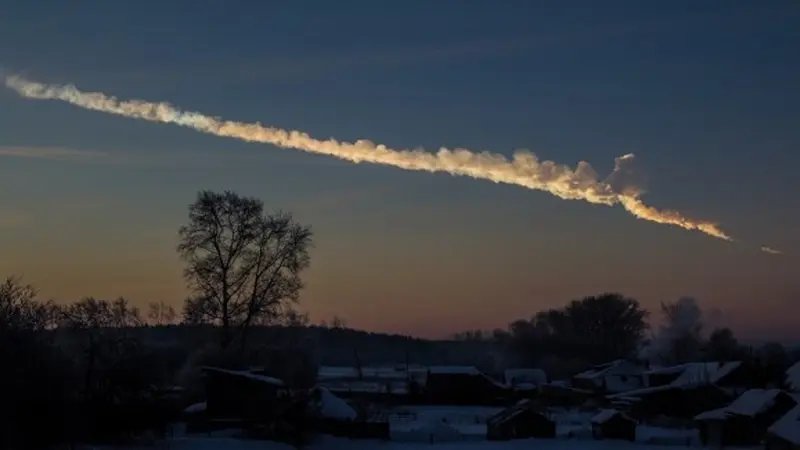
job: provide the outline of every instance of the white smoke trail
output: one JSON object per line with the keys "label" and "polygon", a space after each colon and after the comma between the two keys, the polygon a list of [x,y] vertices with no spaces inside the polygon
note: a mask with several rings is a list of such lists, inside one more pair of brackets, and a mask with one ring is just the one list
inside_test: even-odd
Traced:
{"label": "white smoke trail", "polygon": [[82,92],[73,85],[47,85],[27,80],[18,76],[5,76],[5,85],[25,98],[59,100],[87,109],[154,122],[174,124],[208,134],[331,156],[355,163],[367,162],[418,171],[441,172],[525,187],[529,189],[546,191],[562,199],[579,200],[611,206],[619,204],[631,214],[640,219],[702,232],[713,237],[729,241],[734,240],[714,223],[690,219],[674,211],[657,209],[646,205],[639,198],[642,192],[631,186],[618,187],[619,179],[634,156],[630,154],[617,158],[614,171],[606,180],[600,181],[597,174],[587,162],[579,162],[575,169],[549,161],[539,161],[534,154],[524,151],[517,151],[511,160],[501,155],[487,152],[475,153],[465,149],[452,149],[442,148],[436,153],[429,153],[422,149],[396,150],[365,140],[342,142],[333,139],[317,140],[303,132],[285,130],[254,123],[246,123],[224,120],[194,112],[181,110],[168,103],[137,100],[124,101],[98,92]]}

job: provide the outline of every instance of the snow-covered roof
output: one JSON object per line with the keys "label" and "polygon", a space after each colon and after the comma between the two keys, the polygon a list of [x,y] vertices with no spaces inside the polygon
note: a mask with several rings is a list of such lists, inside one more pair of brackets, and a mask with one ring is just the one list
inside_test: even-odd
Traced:
{"label": "snow-covered roof", "polygon": [[328,418],[347,420],[354,420],[357,416],[357,412],[343,399],[334,395],[327,389],[323,387],[315,387],[312,394],[316,401],[317,412],[323,417]]}
{"label": "snow-covered roof", "polygon": [[800,405],[798,405],[773,424],[768,430],[768,432],[796,445],[800,445]]}
{"label": "snow-covered roof", "polygon": [[191,405],[184,410],[184,413],[190,414],[194,414],[206,411],[207,407],[207,403],[205,402],[199,402],[201,403],[196,403]]}
{"label": "snow-covered roof", "polygon": [[695,387],[715,384],[731,373],[737,368],[741,366],[741,361],[734,361],[722,363],[715,362],[701,363],[690,363],[677,366],[657,369],[649,371],[645,374],[667,374],[680,372],[679,376],[671,382],[666,384],[608,396],[610,399],[621,395],[632,396],[641,395],[675,389],[689,389]]}
{"label": "snow-covered roof", "polygon": [[720,408],[703,412],[704,413],[698,414],[694,419],[700,421],[717,420],[722,420],[726,419],[729,415],[726,407],[722,407],[724,408]]}
{"label": "snow-covered roof", "polygon": [[786,373],[786,382],[789,388],[794,391],[800,391],[800,362],[797,362],[788,369]]}
{"label": "snow-covered roof", "polygon": [[631,364],[628,361],[620,359],[607,363],[595,366],[590,369],[579,374],[575,375],[575,378],[588,379],[593,379],[606,374],[620,368],[621,368]]}
{"label": "snow-covered roof", "polygon": [[284,386],[284,382],[276,378],[257,374],[246,371],[239,371],[206,366],[201,369],[207,371],[221,373],[249,379],[277,386]]}
{"label": "snow-covered roof", "polygon": [[777,397],[784,392],[778,389],[752,389],[747,391],[726,407],[704,412],[695,417],[696,420],[723,420],[728,417],[734,415],[752,417],[757,415],[767,410],[774,404]]}
{"label": "snow-covered roof", "polygon": [[482,373],[474,366],[429,366],[429,372],[433,374],[462,374],[475,375],[479,375]]}
{"label": "snow-covered roof", "polygon": [[610,409],[602,410],[596,415],[591,418],[590,422],[596,424],[600,424],[604,423],[619,414],[627,418],[625,414],[618,410]]}

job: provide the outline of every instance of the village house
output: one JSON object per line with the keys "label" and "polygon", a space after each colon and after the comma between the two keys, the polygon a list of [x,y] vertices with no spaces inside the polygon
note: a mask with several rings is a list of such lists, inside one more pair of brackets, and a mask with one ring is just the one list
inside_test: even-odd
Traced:
{"label": "village house", "polygon": [[695,417],[703,444],[715,448],[726,446],[743,446],[759,444],[765,437],[769,426],[797,405],[796,400],[784,391],[776,389],[752,389],[743,394],[730,404],[724,407],[704,412]]}
{"label": "village house", "polygon": [[633,419],[621,411],[612,409],[605,409],[590,419],[592,430],[592,434],[595,439],[617,439],[622,440],[635,441],[636,435],[637,422]]}
{"label": "village house", "polygon": [[502,440],[536,438],[554,438],[556,434],[556,423],[546,416],[543,411],[537,410],[529,400],[522,400],[517,404],[498,413],[487,420],[487,440]]}
{"label": "village house", "polygon": [[768,429],[765,441],[765,450],[800,450],[800,406],[799,404],[778,420]]}
{"label": "village house", "polygon": [[621,359],[612,362],[596,366],[586,371],[574,376],[572,380],[572,386],[577,388],[582,389],[611,394],[631,391],[645,387],[643,376],[644,367],[636,363],[626,360]]}

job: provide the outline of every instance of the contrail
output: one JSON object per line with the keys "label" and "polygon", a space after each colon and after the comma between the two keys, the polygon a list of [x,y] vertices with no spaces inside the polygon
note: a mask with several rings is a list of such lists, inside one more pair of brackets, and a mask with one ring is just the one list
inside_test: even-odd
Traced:
{"label": "contrail", "polygon": [[575,169],[549,161],[540,161],[535,154],[525,151],[517,151],[510,160],[502,155],[485,152],[472,152],[466,149],[448,149],[443,147],[436,153],[427,152],[422,149],[397,150],[366,140],[343,142],[334,139],[318,140],[301,131],[279,129],[257,123],[245,123],[226,120],[191,111],[183,111],[169,103],[138,100],[123,100],[97,92],[82,92],[74,85],[50,85],[33,82],[19,76],[5,76],[5,85],[23,97],[31,99],[61,100],[83,108],[147,121],[174,124],[217,136],[268,144],[278,147],[331,156],[355,163],[365,162],[396,167],[407,170],[448,173],[544,191],[563,199],[578,200],[610,206],[619,204],[636,218],[698,231],[722,240],[733,241],[732,237],[723,232],[715,223],[690,219],[675,211],[657,209],[643,203],[639,198],[642,192],[634,187],[618,186],[634,156],[630,154],[617,158],[614,171],[603,181],[587,162],[580,161]]}

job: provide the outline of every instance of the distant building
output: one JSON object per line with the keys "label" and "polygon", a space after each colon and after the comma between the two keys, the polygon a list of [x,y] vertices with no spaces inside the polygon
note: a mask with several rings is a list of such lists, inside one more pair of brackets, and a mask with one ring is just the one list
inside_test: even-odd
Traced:
{"label": "distant building", "polygon": [[618,410],[606,409],[591,418],[592,434],[595,439],[617,439],[622,440],[635,441],[636,435],[637,422],[626,414]]}

